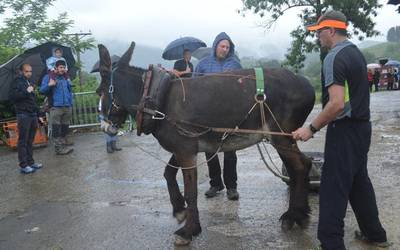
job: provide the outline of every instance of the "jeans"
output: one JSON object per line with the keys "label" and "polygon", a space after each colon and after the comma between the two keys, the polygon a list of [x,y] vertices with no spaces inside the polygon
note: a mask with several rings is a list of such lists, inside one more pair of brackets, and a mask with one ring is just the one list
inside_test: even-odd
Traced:
{"label": "jeans", "polygon": [[19,133],[17,149],[18,153],[19,167],[25,167],[34,164],[33,153],[32,151],[33,147],[33,143],[36,132],[38,125],[38,119],[36,114],[17,114],[17,121],[18,133]]}

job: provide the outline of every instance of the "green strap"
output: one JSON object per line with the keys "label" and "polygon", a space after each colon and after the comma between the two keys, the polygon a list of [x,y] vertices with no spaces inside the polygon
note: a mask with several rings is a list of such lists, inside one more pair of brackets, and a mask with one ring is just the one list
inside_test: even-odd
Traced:
{"label": "green strap", "polygon": [[255,73],[256,77],[256,91],[257,95],[264,95],[264,78],[263,69],[261,68],[254,68]]}
{"label": "green strap", "polygon": [[345,103],[346,103],[350,101],[349,90],[349,86],[347,80],[345,82],[345,97],[344,95],[345,101],[344,99]]}

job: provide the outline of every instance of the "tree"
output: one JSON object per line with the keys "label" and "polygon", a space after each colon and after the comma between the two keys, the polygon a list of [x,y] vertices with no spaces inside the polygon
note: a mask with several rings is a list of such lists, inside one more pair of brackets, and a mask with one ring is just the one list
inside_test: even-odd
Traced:
{"label": "tree", "polygon": [[9,58],[15,54],[10,54],[10,51],[13,52],[21,50],[28,44],[39,44],[50,41],[56,42],[71,47],[78,58],[78,63],[76,66],[80,69],[82,66],[78,56],[86,50],[91,49],[95,47],[95,41],[93,37],[88,37],[84,39],[75,35],[72,36],[66,32],[73,26],[74,21],[69,19],[67,13],[60,13],[56,19],[49,19],[47,16],[47,8],[51,6],[56,0],[3,0],[0,4],[0,14],[7,11],[11,12],[11,17],[5,18],[3,27],[0,26],[0,42],[3,46],[0,49],[0,62],[4,53],[4,58]]}
{"label": "tree", "polygon": [[398,26],[390,28],[388,32],[387,33],[387,41],[390,42],[400,42],[400,26]]}
{"label": "tree", "polygon": [[91,37],[77,41],[74,36],[68,36],[67,31],[73,26],[74,21],[69,19],[67,13],[60,13],[56,19],[49,19],[47,15],[47,8],[51,6],[57,0],[1,0],[0,7],[0,14],[8,11],[12,16],[5,18],[3,27],[0,23],[0,44],[8,48],[22,49],[29,44],[40,44],[49,41],[56,42],[70,46],[76,51],[82,52],[88,49],[95,47],[94,44],[95,40]]}
{"label": "tree", "polygon": [[[69,19],[67,13],[60,13],[56,19],[49,19],[47,15],[47,9],[57,0],[0,0],[0,15],[7,14],[0,26],[0,65],[6,62],[14,56],[22,52],[28,46],[37,45],[49,41],[57,42],[61,44],[69,46],[73,49],[75,53],[82,52],[95,46],[94,44],[95,40],[91,37],[76,40],[76,37],[68,35],[67,32],[74,24],[73,20]],[[10,108],[12,106],[8,103],[0,103],[0,119],[9,117],[14,115]]]}
{"label": "tree", "polygon": [[292,66],[296,72],[303,67],[306,54],[315,51],[320,51],[321,59],[327,51],[321,51],[316,42],[312,40],[316,38],[315,33],[306,30],[304,26],[315,22],[324,12],[330,8],[341,11],[345,14],[352,26],[350,33],[353,36],[357,36],[359,40],[363,40],[364,36],[369,37],[374,36],[379,34],[371,17],[377,16],[377,9],[381,7],[377,0],[348,0],[344,1],[340,0],[314,0],[316,1],[308,0],[243,0],[243,9],[239,12],[243,13],[250,11],[263,17],[270,13],[270,19],[266,22],[264,27],[268,29],[281,17],[291,9],[298,8],[299,12],[298,16],[301,21],[300,25],[294,30],[290,34],[293,39],[286,55],[286,64]]}

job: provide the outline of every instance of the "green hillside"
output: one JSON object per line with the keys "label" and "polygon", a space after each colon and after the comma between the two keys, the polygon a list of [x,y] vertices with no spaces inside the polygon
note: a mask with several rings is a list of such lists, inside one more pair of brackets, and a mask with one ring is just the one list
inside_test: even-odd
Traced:
{"label": "green hillside", "polygon": [[376,63],[379,58],[389,58],[397,60],[400,60],[400,43],[386,42],[384,43],[379,44],[363,49],[362,51],[368,63]]}

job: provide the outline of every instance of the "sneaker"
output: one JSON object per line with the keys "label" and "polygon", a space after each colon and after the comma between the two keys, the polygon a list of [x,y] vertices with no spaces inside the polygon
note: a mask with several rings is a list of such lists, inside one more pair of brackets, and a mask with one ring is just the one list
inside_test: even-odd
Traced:
{"label": "sneaker", "polygon": [[238,194],[237,189],[227,189],[227,196],[229,200],[238,200],[239,198],[239,192]]}
{"label": "sneaker", "polygon": [[224,189],[224,187],[222,186],[211,186],[208,191],[206,191],[205,195],[207,198],[211,198],[216,196],[218,194],[216,193]]}
{"label": "sneaker", "polygon": [[62,147],[58,147],[57,149],[56,147],[55,153],[56,151],[56,155],[65,155],[70,154],[73,150],[73,148]]}
{"label": "sneaker", "polygon": [[366,242],[367,243],[380,248],[385,248],[390,247],[394,243],[386,241],[382,242],[378,242],[369,240],[361,231],[356,230],[355,233],[355,239]]}
{"label": "sneaker", "polygon": [[33,173],[37,170],[29,166],[25,166],[27,167],[20,168],[20,173],[24,174],[28,174]]}
{"label": "sneaker", "polygon": [[35,163],[31,165],[30,166],[30,167],[35,169],[38,170],[36,169],[41,169],[43,166],[43,164],[39,163]]}

